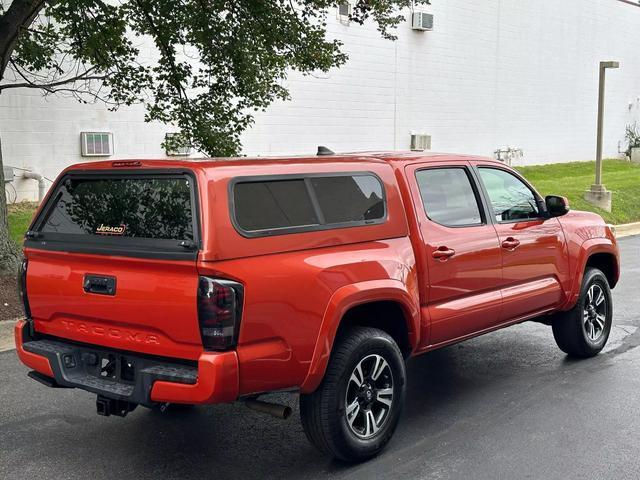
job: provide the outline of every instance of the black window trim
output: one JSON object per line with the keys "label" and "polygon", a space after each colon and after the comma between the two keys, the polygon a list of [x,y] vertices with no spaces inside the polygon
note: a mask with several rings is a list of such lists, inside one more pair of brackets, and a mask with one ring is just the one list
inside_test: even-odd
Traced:
{"label": "black window trim", "polygon": [[[486,218],[491,218],[485,204],[484,196],[482,195],[478,185],[477,179],[468,165],[456,164],[452,164],[450,165],[441,165],[422,167],[415,170],[414,175],[420,198],[419,198],[422,209],[429,221],[446,228],[459,228],[480,227],[485,226],[490,223]],[[462,169],[467,176],[475,198],[481,218],[481,222],[479,223],[456,225],[449,225],[441,223],[431,218],[424,203],[420,189],[420,185],[417,176],[420,171],[431,170],[435,170],[437,169]]]}
{"label": "black window trim", "polygon": [[[498,224],[511,224],[532,221],[543,221],[549,218],[544,200],[527,180],[515,170],[508,169],[498,165],[478,164],[473,168],[476,172],[477,180],[479,184],[486,202],[493,223]],[[480,169],[488,169],[499,170],[511,175],[523,182],[526,187],[531,191],[537,204],[539,216],[525,219],[503,220],[498,220],[489,195],[480,173]]]}
{"label": "black window trim", "polygon": [[[197,177],[193,171],[186,169],[107,169],[103,170],[71,170],[58,179],[53,186],[46,205],[32,221],[29,230],[37,233],[37,238],[25,238],[24,248],[54,251],[155,259],[176,260],[196,260],[199,252],[202,247],[200,221],[200,207]],[[112,238],[88,235],[41,232],[41,228],[55,206],[63,183],[70,178],[76,179],[161,178],[187,178],[190,182],[190,189],[193,230],[193,248],[186,248],[179,245],[180,240],[166,239],[132,238],[120,239],[116,245]]]}
{"label": "black window trim", "polygon": [[[300,233],[366,226],[378,225],[386,223],[388,216],[387,199],[385,185],[381,178],[376,173],[369,171],[353,171],[349,172],[320,172],[296,174],[280,174],[233,177],[228,184],[228,198],[230,219],[236,231],[245,238],[257,238]],[[234,194],[234,187],[240,183],[252,183],[270,181],[283,181],[285,180],[303,180],[307,189],[314,212],[319,223],[310,225],[290,227],[281,227],[257,230],[246,230],[242,228],[236,218]],[[343,176],[357,177],[362,176],[372,176],[378,181],[381,187],[384,210],[384,215],[380,219],[354,221],[334,223],[324,223],[325,219],[321,209],[314,189],[311,183],[311,178],[330,178]]]}

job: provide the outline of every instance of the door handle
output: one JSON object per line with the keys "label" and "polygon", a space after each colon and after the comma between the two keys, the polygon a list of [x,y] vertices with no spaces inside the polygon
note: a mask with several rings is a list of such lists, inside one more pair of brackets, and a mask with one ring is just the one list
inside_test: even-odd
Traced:
{"label": "door handle", "polygon": [[512,237],[509,237],[502,242],[502,247],[508,250],[514,250],[520,245],[520,241]]}
{"label": "door handle", "polygon": [[84,276],[83,287],[85,292],[94,294],[114,296],[116,292],[116,278],[109,276],[101,276],[88,274]]}
{"label": "door handle", "polygon": [[449,248],[445,246],[441,246],[436,249],[432,254],[433,258],[438,259],[442,261],[444,261],[456,254],[455,253],[455,250]]}

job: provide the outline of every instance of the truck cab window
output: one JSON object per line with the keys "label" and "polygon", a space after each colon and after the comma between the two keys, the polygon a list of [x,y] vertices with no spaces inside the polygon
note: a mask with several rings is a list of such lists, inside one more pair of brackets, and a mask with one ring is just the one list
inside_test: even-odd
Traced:
{"label": "truck cab window", "polygon": [[479,225],[483,223],[477,199],[467,172],[464,168],[432,168],[416,172],[416,178],[426,213],[431,220],[445,226],[453,227]]}
{"label": "truck cab window", "polygon": [[541,216],[538,207],[536,197],[528,186],[514,175],[503,170],[494,168],[481,168],[479,169],[481,178],[487,192],[497,221],[501,222],[537,218]]}

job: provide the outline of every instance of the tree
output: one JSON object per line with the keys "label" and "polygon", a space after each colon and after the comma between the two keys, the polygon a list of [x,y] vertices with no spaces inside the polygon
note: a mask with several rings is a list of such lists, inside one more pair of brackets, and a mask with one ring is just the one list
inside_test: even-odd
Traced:
{"label": "tree", "polygon": [[[307,74],[340,66],[347,60],[340,41],[326,37],[326,20],[331,8],[342,2],[333,0],[97,0],[0,0],[0,92],[15,88],[36,88],[47,94],[69,95],[81,102],[104,102],[112,109],[136,103],[145,104],[146,120],[174,124],[183,133],[169,141],[180,143],[187,142],[204,153],[215,156],[237,155],[240,149],[240,135],[252,122],[254,113],[265,108],[275,100],[289,98],[283,81],[291,69]],[[394,40],[393,29],[405,18],[401,9],[430,0],[359,0],[353,8],[350,21],[361,24],[368,19],[375,21],[382,36]],[[7,233],[5,196],[0,195],[0,271],[16,261]],[[154,45],[153,61],[142,55],[141,44]]]}

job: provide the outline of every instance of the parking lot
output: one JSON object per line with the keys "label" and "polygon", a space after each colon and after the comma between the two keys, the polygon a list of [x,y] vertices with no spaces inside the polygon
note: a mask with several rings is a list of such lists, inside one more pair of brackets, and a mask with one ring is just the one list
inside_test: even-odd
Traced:
{"label": "parking lot", "polygon": [[121,479],[196,478],[234,479],[293,478],[414,478],[434,479],[594,478],[636,479],[640,470],[640,346],[637,281],[640,270],[640,236],[620,240],[623,258],[623,278],[614,292],[614,331],[605,352],[592,360],[569,361],[555,345],[550,328],[530,322],[426,355],[410,362],[407,404],[398,430],[388,449],[378,458],[361,465],[346,465],[321,456],[308,444],[297,418],[297,398],[293,396],[280,398],[296,406],[296,413],[286,422],[252,412],[240,404],[196,408],[159,414],[140,407],[126,418],[105,418],[95,415],[95,395],[75,390],[50,390],[27,378],[27,369],[18,362],[12,350],[0,354],[0,478]]}

